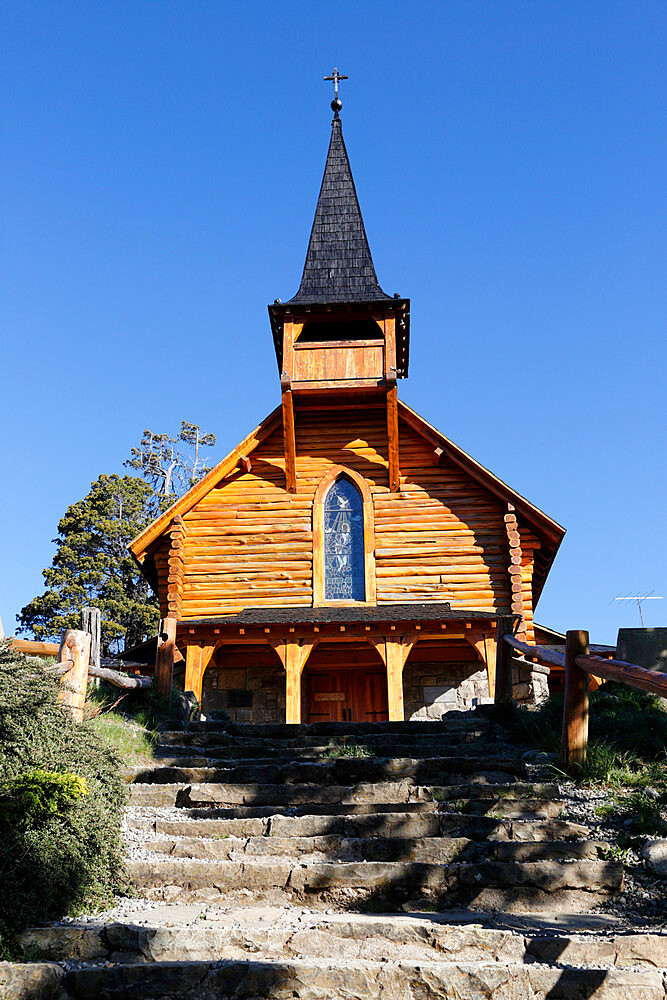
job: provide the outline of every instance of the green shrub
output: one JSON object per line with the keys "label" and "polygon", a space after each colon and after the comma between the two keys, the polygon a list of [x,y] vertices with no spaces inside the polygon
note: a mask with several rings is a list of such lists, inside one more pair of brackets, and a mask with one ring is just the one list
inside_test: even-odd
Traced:
{"label": "green shrub", "polygon": [[0,783],[0,831],[16,826],[27,828],[34,828],[45,823],[48,818],[64,812],[69,805],[89,793],[86,779],[76,774],[63,772],[52,772],[37,768],[24,774]]}
{"label": "green shrub", "polygon": [[3,828],[0,837],[0,936],[5,942],[26,925],[53,919],[104,903],[125,884],[120,843],[120,826],[126,793],[120,757],[93,729],[90,722],[75,725],[69,713],[57,702],[58,683],[39,659],[17,655],[6,640],[0,640],[0,776]]}

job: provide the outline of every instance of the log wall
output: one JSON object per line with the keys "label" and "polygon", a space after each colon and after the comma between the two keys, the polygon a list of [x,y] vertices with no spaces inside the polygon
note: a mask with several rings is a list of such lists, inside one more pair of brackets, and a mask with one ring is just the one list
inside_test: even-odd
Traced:
{"label": "log wall", "polygon": [[[503,503],[446,458],[438,466],[432,445],[400,421],[400,493],[389,493],[388,479],[386,410],[381,406],[361,410],[299,411],[296,418],[297,494],[286,493],[282,432],[279,428],[252,452],[250,472],[238,472],[213,490],[185,515],[184,562],[181,613],[182,619],[232,613],[246,607],[311,606],[313,597],[312,500],[320,479],[332,465],[348,466],[367,479],[374,503],[377,603],[448,601],[454,606],[472,609],[508,609],[510,602],[507,541]],[[532,578],[534,538],[526,532],[521,571],[523,603],[532,628]],[[162,595],[166,591],[168,550],[163,546],[154,553]]]}

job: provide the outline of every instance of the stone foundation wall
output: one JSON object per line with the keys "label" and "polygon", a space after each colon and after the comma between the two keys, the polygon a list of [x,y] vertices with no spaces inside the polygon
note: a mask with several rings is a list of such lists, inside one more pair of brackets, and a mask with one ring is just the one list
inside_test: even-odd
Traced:
{"label": "stone foundation wall", "polygon": [[[447,711],[468,709],[490,702],[486,669],[478,662],[447,662],[413,663],[407,662],[403,676],[405,720],[439,720]],[[216,710],[224,710],[234,722],[283,723],[285,718],[285,674],[283,668],[263,665],[239,668],[226,668],[213,665],[205,671],[203,682],[202,711],[205,715]],[[548,698],[548,667],[530,662],[521,657],[513,657],[512,688],[513,699],[520,704],[538,704]]]}
{"label": "stone foundation wall", "polygon": [[547,700],[549,696],[548,682],[549,670],[548,666],[531,662],[520,656],[515,656],[512,660],[512,697],[516,703],[521,704],[537,705]]}
{"label": "stone foundation wall", "polygon": [[412,663],[408,662],[404,669],[403,680],[405,719],[413,721],[420,720],[439,720],[448,711],[466,709],[490,702],[486,670],[480,662],[452,662]]}
{"label": "stone foundation wall", "polygon": [[237,668],[226,668],[213,665],[204,672],[202,696],[202,711],[204,715],[222,709],[236,722],[269,723],[281,723],[285,721],[285,673],[282,667],[260,666]]}

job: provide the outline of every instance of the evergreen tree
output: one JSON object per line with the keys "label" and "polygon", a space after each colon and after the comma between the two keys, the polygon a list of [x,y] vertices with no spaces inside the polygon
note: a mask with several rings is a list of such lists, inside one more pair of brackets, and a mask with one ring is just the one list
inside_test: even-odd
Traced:
{"label": "evergreen tree", "polygon": [[140,478],[131,476],[101,475],[84,498],[70,506],[58,526],[57,549],[50,567],[43,571],[47,590],[24,607],[18,616],[20,633],[31,632],[38,640],[58,640],[63,630],[68,627],[79,628],[81,606],[92,605],[100,607],[102,620],[102,645],[105,656],[129,647],[156,633],[159,616],[157,602],[126,546],[158,513],[160,502],[150,485]]}

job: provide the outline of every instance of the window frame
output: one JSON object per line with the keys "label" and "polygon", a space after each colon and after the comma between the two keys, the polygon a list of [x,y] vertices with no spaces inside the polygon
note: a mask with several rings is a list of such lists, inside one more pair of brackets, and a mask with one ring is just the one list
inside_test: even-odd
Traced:
{"label": "window frame", "polygon": [[[319,482],[313,501],[313,606],[373,606],[377,605],[376,592],[374,515],[373,500],[368,483],[360,474],[344,466],[337,465],[331,467]],[[336,480],[343,477],[347,478],[360,492],[363,503],[363,523],[365,586],[365,600],[325,600],[324,592],[324,500],[329,489]]]}

